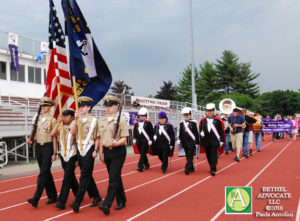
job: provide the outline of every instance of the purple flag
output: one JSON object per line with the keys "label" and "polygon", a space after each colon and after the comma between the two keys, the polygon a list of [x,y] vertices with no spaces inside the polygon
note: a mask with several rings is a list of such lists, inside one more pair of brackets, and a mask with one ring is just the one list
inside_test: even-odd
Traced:
{"label": "purple flag", "polygon": [[17,71],[15,72],[19,71],[19,67],[18,52],[18,46],[10,44],[9,45],[9,49],[11,57],[11,70],[13,71]]}
{"label": "purple flag", "polygon": [[139,117],[138,112],[129,112],[130,119],[129,120],[129,125],[134,125],[138,120],[139,122]]}

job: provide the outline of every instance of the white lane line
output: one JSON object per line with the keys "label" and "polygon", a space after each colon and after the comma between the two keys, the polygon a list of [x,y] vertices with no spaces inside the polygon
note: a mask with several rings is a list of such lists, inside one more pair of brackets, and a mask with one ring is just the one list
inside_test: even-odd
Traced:
{"label": "white lane line", "polygon": [[[0,195],[3,194],[12,192],[21,190],[33,187],[36,187],[36,184],[32,184],[34,185],[30,185],[22,187],[9,190],[8,190],[1,192],[0,191]],[[92,172],[95,173],[103,171],[105,171],[108,169],[104,168],[103,169],[95,170]],[[139,161],[134,161],[132,162],[126,163],[123,165],[128,165],[137,163]],[[54,182],[63,180],[63,178],[58,178],[60,179],[55,179]],[[80,177],[80,174],[77,174],[76,177]],[[151,158],[147,158],[150,159],[155,158],[153,157]],[[37,176],[36,174],[35,176]]]}
{"label": "white lane line", "polygon": [[300,221],[300,197],[299,199],[297,211],[296,219],[294,220],[299,221]]}
{"label": "white lane line", "polygon": [[[24,176],[13,178],[6,179],[2,180],[0,180],[0,183],[8,182],[17,180],[22,179],[33,177],[37,176],[39,174],[34,174],[36,175],[30,175]],[[53,173],[51,174],[63,171],[62,169],[59,169],[51,171]],[[135,154],[133,155],[127,156],[127,158],[137,156],[139,155]],[[101,164],[101,162],[97,162],[94,164]],[[150,159],[155,158],[153,157],[151,158],[147,158]]]}
{"label": "white lane line", "polygon": [[[258,177],[259,176],[276,160],[281,154],[292,142],[290,142],[273,158],[258,174],[254,177],[253,178],[248,184],[245,185],[247,186],[251,185]],[[210,220],[213,221],[214,221],[225,211],[225,207],[224,207]]]}
{"label": "white lane line", "polygon": [[[190,189],[198,185],[212,177],[213,176],[208,176],[195,183],[171,196],[162,201],[151,207],[143,211],[132,217],[126,220],[129,221],[133,220],[152,210],[168,201],[174,198]],[[223,168],[220,171],[216,172],[219,173],[234,165],[238,163],[239,162],[234,162]],[[269,144],[265,145],[265,147],[271,144],[271,141]],[[240,159],[242,160],[245,159],[244,157]],[[255,150],[254,154],[256,152]]]}
{"label": "white lane line", "polygon": [[[165,178],[180,172],[184,170],[185,169],[180,169],[173,172],[163,176],[149,181],[136,186],[129,189],[125,190],[125,192],[128,192],[141,187],[146,185],[157,181]],[[63,216],[67,215],[74,212],[72,211],[74,210],[70,210],[70,211],[60,214],[56,216],[48,218],[43,221],[49,221]],[[87,204],[85,205],[80,207],[80,209],[82,209],[89,206],[91,204]],[[205,160],[203,160],[196,164],[197,165],[201,164],[207,161]],[[181,158],[174,160],[175,161],[184,158]]]}
{"label": "white lane line", "polygon": [[[0,208],[0,211],[2,211],[16,207],[26,204],[27,204],[27,202],[24,202],[10,206],[2,208]],[[124,176],[127,176],[131,174],[138,173],[138,171],[131,171],[131,172],[124,174],[122,174],[122,178]],[[161,165],[161,163],[159,164],[155,164],[157,165],[150,166],[150,168],[153,168]],[[108,180],[109,179],[106,179],[98,181],[95,183],[100,183]],[[175,162],[180,160],[185,158],[179,158],[172,161]],[[42,197],[40,198],[43,199],[47,198],[47,196],[46,196]]]}

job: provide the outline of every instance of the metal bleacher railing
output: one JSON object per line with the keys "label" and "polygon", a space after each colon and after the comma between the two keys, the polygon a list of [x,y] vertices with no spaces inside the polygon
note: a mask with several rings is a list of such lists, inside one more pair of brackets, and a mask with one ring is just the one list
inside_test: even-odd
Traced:
{"label": "metal bleacher railing", "polygon": [[[12,96],[0,96],[0,139],[7,140],[8,152],[11,160],[12,156],[16,162],[21,158],[27,162],[29,162],[29,156],[35,156],[35,149],[28,146],[25,141],[27,136],[30,134],[33,122],[32,121],[37,111],[40,100],[35,98],[27,98]],[[190,103],[174,101],[170,101],[171,104],[169,108],[155,107],[147,107],[149,112],[148,116],[150,121],[154,123],[158,121],[158,112],[163,110],[167,112],[169,121],[177,128],[182,118],[181,109],[186,106],[192,106]],[[123,104],[123,112],[137,112],[139,108],[135,108],[131,103],[131,96],[126,94]],[[97,118],[102,118],[105,114],[105,109],[101,101],[92,110],[91,114]],[[193,109],[193,118],[198,121],[204,116],[205,112],[203,107],[199,106]],[[120,98],[120,94],[108,93]],[[131,135],[128,139],[128,143],[132,144]],[[131,125],[130,129],[132,129]]]}
{"label": "metal bleacher railing", "polygon": [[[18,35],[18,48],[19,56],[22,56],[32,58],[34,59],[40,54],[41,50],[41,41],[32,39],[21,35]],[[8,37],[9,33],[10,32],[0,31],[0,49],[4,50],[8,53],[9,53],[8,46]],[[45,58],[44,56],[43,59]]]}

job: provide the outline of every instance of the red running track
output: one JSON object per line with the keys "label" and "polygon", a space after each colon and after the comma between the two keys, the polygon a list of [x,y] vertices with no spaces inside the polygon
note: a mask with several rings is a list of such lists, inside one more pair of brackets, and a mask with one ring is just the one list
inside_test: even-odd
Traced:
{"label": "red running track", "polygon": [[[116,212],[112,207],[110,216],[106,216],[96,208],[89,208],[90,199],[86,196],[83,202],[79,214],[73,213],[68,204],[75,199],[71,192],[66,209],[62,211],[57,209],[51,205],[45,205],[46,199],[45,194],[39,203],[38,208],[34,208],[25,201],[32,196],[35,190],[36,175],[22,177],[0,181],[0,220],[98,220],[102,218],[109,220],[261,220],[255,216],[256,212],[263,212],[267,205],[267,199],[256,199],[262,187],[275,186],[285,187],[288,193],[292,195],[292,199],[284,199],[279,202],[283,210],[292,214],[293,218],[267,218],[267,220],[295,220],[297,215],[297,209],[299,205],[300,181],[300,165],[298,159],[300,155],[300,146],[299,142],[284,140],[277,142],[272,142],[270,137],[266,137],[266,141],[262,142],[262,152],[256,152],[248,159],[243,158],[239,163],[233,161],[233,153],[220,157],[218,165],[218,174],[214,177],[210,177],[208,164],[203,153],[197,163],[198,170],[194,173],[186,176],[183,171],[186,159],[174,157],[170,167],[166,174],[162,174],[160,168],[160,161],[155,157],[150,157],[151,169],[140,174],[136,171],[138,155],[127,157],[122,174],[128,202],[125,209]],[[252,186],[253,192],[253,215],[224,215],[225,197],[225,186]],[[108,176],[104,164],[95,163],[94,177],[103,198],[106,194]],[[61,186],[63,170],[56,170],[53,174],[58,192]],[[76,174],[80,173],[77,168]]]}

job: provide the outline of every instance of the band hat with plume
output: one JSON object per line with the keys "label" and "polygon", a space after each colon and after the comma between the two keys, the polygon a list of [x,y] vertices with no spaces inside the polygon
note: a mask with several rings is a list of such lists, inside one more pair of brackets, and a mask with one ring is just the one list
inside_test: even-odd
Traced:
{"label": "band hat with plume", "polygon": [[41,101],[40,105],[43,106],[53,106],[54,104],[53,100],[50,98],[46,97],[42,97],[41,100]]}
{"label": "band hat with plume", "polygon": [[86,106],[91,106],[91,105],[93,101],[93,99],[89,97],[85,96],[80,96],[78,99],[78,105],[79,107]]}
{"label": "band hat with plume", "polygon": [[209,110],[215,110],[216,108],[214,103],[208,103],[206,106],[206,108],[207,112]]}
{"label": "band hat with plume", "polygon": [[116,105],[120,104],[120,99],[117,98],[113,96],[109,95],[110,96],[105,96],[103,99],[104,103],[102,104],[105,106],[109,106]]}

